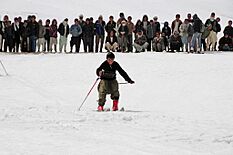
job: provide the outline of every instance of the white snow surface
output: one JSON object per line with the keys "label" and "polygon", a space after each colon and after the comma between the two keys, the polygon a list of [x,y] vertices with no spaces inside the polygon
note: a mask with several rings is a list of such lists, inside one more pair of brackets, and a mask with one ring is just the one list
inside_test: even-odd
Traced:
{"label": "white snow surface", "polygon": [[[77,110],[97,78],[95,74],[96,69],[105,59],[105,53],[99,54],[81,54],[67,55],[63,54],[13,55],[0,53],[0,58],[10,75],[6,77],[3,69],[0,65],[0,155],[100,155],[104,154],[113,155],[215,155],[233,155],[233,70],[233,53],[226,53],[218,52],[216,53],[200,55],[186,54],[154,53],[141,53],[137,54],[129,53],[116,53],[116,59],[136,83],[132,85],[120,85],[120,106],[125,108],[126,112],[96,112],[98,95],[96,85],[81,110]],[[226,25],[228,20],[232,18],[232,11],[233,5],[232,0],[213,1],[207,0],[188,1],[184,0],[170,1],[146,0],[129,1],[121,0],[96,1],[58,0],[42,0],[38,1],[28,0],[8,0],[1,2],[0,17],[7,13],[11,18],[20,15],[24,18],[29,14],[35,14],[41,19],[56,18],[61,22],[66,17],[71,18],[70,23],[72,25],[72,19],[83,13],[85,18],[92,16],[96,19],[100,14],[104,15],[104,19],[108,22],[108,16],[113,14],[116,20],[120,12],[124,12],[126,16],[131,15],[134,21],[146,14],[151,18],[156,15],[161,22],[173,20],[176,13],[180,13],[183,20],[188,12],[197,13],[204,22],[213,10],[221,19],[222,29]],[[111,108],[112,102],[108,96],[105,108]],[[117,78],[119,82],[124,82],[123,78],[118,74]]]}
{"label": "white snow surface", "polygon": [[[81,110],[77,110],[96,79],[95,69],[104,61],[106,52],[101,54],[85,54],[67,55],[63,54],[31,55],[11,55],[1,54],[1,59],[10,76],[4,76],[4,72],[1,67],[0,88],[0,155],[19,154],[43,154],[60,155],[67,154],[71,155],[82,154],[108,154],[112,155],[125,154],[152,155],[156,154],[163,155],[231,155],[233,151],[233,125],[232,121],[233,115],[232,111],[233,107],[233,68],[233,53],[219,53],[199,55],[187,54],[152,53],[128,54],[116,53],[116,59],[136,83],[132,85],[120,85],[120,106],[125,108],[126,112],[96,112],[98,95],[96,86],[93,90]],[[111,108],[112,102],[108,96],[105,108]],[[123,78],[118,75],[118,82],[124,82]]]}

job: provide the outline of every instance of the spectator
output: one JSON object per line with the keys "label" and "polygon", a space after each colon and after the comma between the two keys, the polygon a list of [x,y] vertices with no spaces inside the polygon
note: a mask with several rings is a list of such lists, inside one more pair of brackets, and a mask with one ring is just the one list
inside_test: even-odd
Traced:
{"label": "spectator", "polygon": [[175,31],[180,32],[179,29],[179,28],[182,23],[182,21],[180,19],[180,14],[176,14],[176,18],[172,23],[172,27],[171,25],[172,31],[173,34]]}
{"label": "spectator", "polygon": [[128,34],[129,30],[128,29],[127,22],[124,20],[122,20],[122,22],[118,30],[119,35],[118,37],[119,51],[124,52],[125,52],[128,44],[127,43],[128,39],[126,38],[128,38]]}
{"label": "spectator", "polygon": [[141,30],[137,32],[137,35],[134,42],[133,46],[135,47],[136,51],[135,50],[136,53],[140,52],[144,52],[148,45],[146,36],[144,35],[142,30]]}
{"label": "spectator", "polygon": [[69,31],[68,18],[67,18],[61,23],[60,24],[58,29],[59,35],[60,33],[59,48],[59,52],[63,52],[62,51],[64,47],[64,52],[66,53],[67,40],[68,34],[69,36]]}
{"label": "spectator", "polygon": [[79,53],[81,40],[80,36],[82,33],[82,29],[80,25],[79,24],[79,20],[77,18],[74,20],[74,24],[73,24],[70,29],[70,33],[72,36],[71,35],[70,48],[71,48],[70,51],[71,49],[70,53],[72,53],[73,46],[75,45],[76,49],[76,51],[74,52]]}
{"label": "spectator", "polygon": [[224,34],[224,35],[219,41],[219,51],[228,51],[232,50],[232,40],[233,39],[229,38],[228,34]]}
{"label": "spectator", "polygon": [[83,31],[84,47],[84,52],[93,52],[92,35],[93,37],[94,31],[94,27],[91,25],[90,20],[91,19],[87,18],[84,27],[83,25],[83,30],[81,31]]}
{"label": "spectator", "polygon": [[[96,54],[99,50],[99,52],[102,52],[103,44],[104,44],[105,30],[105,20],[104,22],[103,17],[101,14],[98,19],[95,23],[96,36],[96,40],[95,44],[96,43],[95,50]],[[100,45],[100,50],[99,47],[99,43]]]}
{"label": "spectator", "polygon": [[112,51],[113,52],[117,51],[118,46],[117,37],[115,36],[115,32],[112,30],[108,36],[106,38],[105,47],[108,52]]}
{"label": "spectator", "polygon": [[223,32],[224,34],[228,34],[229,38],[233,38],[233,33],[232,20],[229,20],[228,22],[228,26],[225,27]]}
{"label": "spectator", "polygon": [[180,52],[180,48],[182,47],[182,43],[181,36],[180,36],[178,31],[175,31],[173,35],[171,36],[170,41],[170,46],[171,52],[174,52],[175,49],[177,52]]}
{"label": "spectator", "polygon": [[129,32],[128,33],[128,47],[127,45],[128,49],[128,52],[133,52],[133,45],[132,47],[133,41],[133,33],[135,29],[135,26],[133,22],[132,21],[132,17],[130,16],[128,16],[128,19],[127,24]]}
{"label": "spectator", "polygon": [[155,38],[154,38],[152,43],[153,47],[153,51],[160,52],[164,51],[165,49],[164,38],[162,37],[161,36],[159,32],[157,32]]}
{"label": "spectator", "polygon": [[58,31],[57,25],[57,21],[58,20],[54,19],[53,18],[52,23],[49,30],[50,42],[49,51],[52,52],[53,50],[52,46],[53,47],[54,45],[54,50],[56,54],[57,50],[57,31],[58,33],[57,29]]}
{"label": "spectator", "polygon": [[[41,52],[41,48],[43,51],[45,47],[45,36],[44,38],[46,31],[46,30],[42,23],[42,20],[39,20],[38,22],[39,28],[38,43],[37,47],[38,45],[38,52]],[[42,47],[42,48],[39,47],[43,46]]]}

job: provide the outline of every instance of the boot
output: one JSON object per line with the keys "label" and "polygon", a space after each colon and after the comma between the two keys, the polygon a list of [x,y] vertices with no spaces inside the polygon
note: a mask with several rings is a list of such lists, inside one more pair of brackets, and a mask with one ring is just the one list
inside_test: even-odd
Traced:
{"label": "boot", "polygon": [[99,105],[98,107],[98,111],[103,111],[104,109],[104,107]]}
{"label": "boot", "polygon": [[117,111],[118,109],[118,100],[113,100],[113,105],[112,109],[113,111]]}

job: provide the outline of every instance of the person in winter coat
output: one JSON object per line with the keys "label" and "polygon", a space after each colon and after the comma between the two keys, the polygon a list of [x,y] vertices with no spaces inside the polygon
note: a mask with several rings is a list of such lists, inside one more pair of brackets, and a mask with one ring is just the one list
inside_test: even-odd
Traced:
{"label": "person in winter coat", "polygon": [[125,52],[128,44],[128,34],[129,30],[128,29],[127,22],[124,20],[123,20],[118,30],[119,35],[118,38],[119,51],[124,52]]}
{"label": "person in winter coat", "polygon": [[12,52],[12,50],[14,46],[14,31],[10,21],[8,21],[5,26],[4,35],[5,40],[4,47],[4,52],[7,52],[7,48],[8,46],[9,52]]}
{"label": "person in winter coat", "polygon": [[53,18],[52,23],[49,30],[50,39],[50,43],[49,50],[51,53],[53,50],[52,46],[53,47],[54,45],[54,51],[57,52],[57,37],[58,35],[57,34],[58,30],[57,25],[57,21],[58,20],[54,19]]}
{"label": "person in winter coat", "polygon": [[119,98],[120,96],[118,83],[116,79],[116,71],[120,72],[119,73],[128,83],[133,84],[135,83],[115,60],[115,55],[111,52],[109,52],[106,57],[106,60],[97,68],[96,73],[97,75],[101,80],[98,86],[99,99],[98,102],[98,111],[103,111],[106,100],[106,95],[109,94],[111,95],[111,99],[113,100],[113,104],[112,109],[113,111],[117,111],[118,109],[118,104]]}
{"label": "person in winter coat", "polygon": [[133,22],[132,23],[132,18],[133,17],[129,16],[128,16],[127,20],[128,18],[127,24],[129,32],[128,33],[128,42],[127,49],[128,47],[128,52],[133,52],[133,33],[135,29],[135,26]]}
{"label": "person in winter coat", "polygon": [[154,38],[152,43],[153,49],[153,51],[160,52],[164,51],[165,49],[164,40],[163,36],[162,38],[159,32],[157,32],[155,38]]}
{"label": "person in winter coat", "polygon": [[139,31],[145,31],[142,24],[142,22],[139,18],[139,21],[138,19],[135,26],[134,35],[135,33],[135,38],[136,38]]}
{"label": "person in winter coat", "polygon": [[123,12],[122,11],[119,15],[119,19],[117,21],[117,27],[118,29],[120,25],[123,20],[126,20],[125,16]]}
{"label": "person in winter coat", "polygon": [[27,24],[28,26],[28,21],[26,20],[24,20],[23,25],[21,29],[21,30],[20,34],[22,39],[21,44],[21,52],[28,52],[28,45],[29,47],[27,39],[28,37],[28,28]]}
{"label": "person in winter coat", "polygon": [[147,27],[146,33],[148,46],[147,49],[147,51],[151,51],[152,42],[154,37],[155,37],[156,31],[155,26],[153,20],[150,20],[150,22],[148,26]]}
{"label": "person in winter coat", "polygon": [[84,47],[84,52],[93,52],[92,36],[94,35],[94,27],[91,25],[90,20],[91,19],[87,18],[85,23],[83,27],[83,28],[82,32],[83,31],[82,35],[83,33]]}
{"label": "person in winter coat", "polygon": [[75,45],[76,49],[76,51],[74,52],[79,53],[80,47],[81,39],[80,35],[82,34],[82,29],[80,25],[79,24],[79,20],[77,18],[74,20],[74,24],[71,26],[70,31],[71,36],[72,34],[70,44],[71,51],[69,52],[72,53],[73,46]]}
{"label": "person in winter coat", "polygon": [[50,38],[49,34],[50,28],[50,21],[51,20],[47,19],[44,28],[45,26],[45,31],[46,31],[44,36],[45,40],[45,47],[44,45],[45,49],[44,47],[44,53],[45,51],[49,52]]}
{"label": "person in winter coat", "polygon": [[114,18],[115,17],[111,16],[109,17],[109,21],[105,27],[105,29],[107,33],[108,36],[112,30],[113,31],[116,32],[115,28],[116,30],[116,21],[115,23]]}
{"label": "person in winter coat", "polygon": [[185,21],[181,24],[179,28],[180,32],[180,34],[182,41],[183,46],[182,47],[182,51],[184,51],[184,48],[187,53],[188,51],[188,30],[190,25],[187,19],[185,19]]}
{"label": "person in winter coat", "polygon": [[45,38],[44,38],[46,31],[45,27],[43,25],[42,20],[40,20],[38,21],[39,27],[39,31],[38,40],[37,45],[38,43],[37,47],[38,45],[38,52],[41,52],[41,48],[43,51],[45,48]]}
{"label": "person in winter coat", "polygon": [[176,18],[172,23],[171,30],[172,28],[172,31],[173,35],[175,31],[180,32],[179,29],[179,28],[182,23],[182,21],[180,19],[180,14],[176,14]]}
{"label": "person in winter coat", "polygon": [[169,42],[171,34],[171,28],[169,27],[169,23],[168,22],[164,22],[164,27],[162,29],[162,37],[164,37],[165,50],[169,51]]}
{"label": "person in winter coat", "polygon": [[28,24],[29,38],[29,52],[35,52],[36,50],[36,41],[38,37],[39,33],[39,26],[37,22],[36,21],[36,17],[33,15],[32,15]]}
{"label": "person in winter coat", "polygon": [[194,32],[191,43],[191,52],[194,51],[200,53],[201,51],[201,35],[203,31],[202,29],[204,25],[197,15],[198,14],[194,14],[193,17],[193,28]]}
{"label": "person in winter coat", "polygon": [[108,52],[112,51],[113,52],[117,51],[118,47],[118,40],[115,34],[114,30],[112,30],[108,36],[106,38],[105,47]]}
{"label": "person in winter coat", "polygon": [[154,17],[153,18],[153,24],[155,31],[156,34],[158,32],[161,33],[160,24],[158,21],[158,17],[156,16]]}
{"label": "person in winter coat", "polygon": [[59,51],[62,52],[63,47],[64,49],[65,54],[66,52],[67,40],[68,34],[69,36],[69,31],[68,18],[67,18],[61,23],[60,24],[58,29],[59,35],[60,33],[59,46]]}
{"label": "person in winter coat", "polygon": [[229,38],[228,34],[224,34],[224,35],[221,39],[220,37],[219,44],[219,51],[229,51],[233,50],[233,43],[232,38]]}
{"label": "person in winter coat", "polygon": [[178,31],[173,32],[175,33],[170,37],[170,46],[171,52],[174,52],[175,49],[177,52],[180,52],[180,48],[182,47],[182,43],[181,36],[180,36]]}
{"label": "person in winter coat", "polygon": [[16,52],[19,52],[20,42],[20,35],[21,29],[20,24],[17,17],[14,18],[14,23],[12,25],[14,33],[14,50],[12,51]]}
{"label": "person in winter coat", "polygon": [[202,49],[200,50],[205,51],[207,50],[206,43],[206,39],[209,35],[212,28],[212,27],[210,24],[208,27],[204,27],[204,29],[202,33],[201,38],[202,48],[201,46]]}
{"label": "person in winter coat", "polygon": [[212,28],[211,29],[209,36],[207,38],[207,50],[212,50],[213,52],[214,48],[214,47],[217,41],[217,22],[215,18],[215,14],[216,13],[212,12],[210,18],[206,20],[205,25],[207,27],[209,27],[211,25]]}
{"label": "person in winter coat", "polygon": [[[98,50],[100,52],[102,52],[104,42],[105,32],[105,24],[106,26],[104,19],[103,21],[103,17],[101,14],[98,19],[95,23],[96,37],[95,44],[96,42],[95,47],[95,51],[97,54]],[[99,47],[99,43],[100,45],[100,50]]]}
{"label": "person in winter coat", "polygon": [[135,52],[137,53],[140,52],[144,52],[148,45],[146,36],[143,34],[143,31],[138,31],[137,36],[134,41],[133,47],[134,46],[136,50]]}
{"label": "person in winter coat", "polygon": [[5,40],[4,35],[5,37],[5,28],[7,25],[9,21],[9,19],[8,15],[6,15],[3,17],[3,21],[0,21],[0,25],[1,23],[0,28],[0,51],[5,51],[1,49],[4,49],[3,45],[4,47],[4,44],[3,44]]}
{"label": "person in winter coat", "polygon": [[3,23],[4,25],[3,21],[0,21],[0,52],[2,52],[3,40],[4,30],[4,26]]}
{"label": "person in winter coat", "polygon": [[233,38],[233,33],[232,20],[229,20],[228,22],[228,26],[225,27],[223,32],[224,34],[228,34],[229,38]]}
{"label": "person in winter coat", "polygon": [[144,34],[146,35],[147,31],[147,27],[150,23],[147,15],[144,15],[142,19],[143,33]]}

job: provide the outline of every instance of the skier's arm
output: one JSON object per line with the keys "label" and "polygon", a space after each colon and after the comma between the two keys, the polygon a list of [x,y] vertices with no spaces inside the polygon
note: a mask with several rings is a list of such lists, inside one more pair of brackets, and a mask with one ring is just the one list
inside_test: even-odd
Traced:
{"label": "skier's arm", "polygon": [[128,75],[121,67],[117,62],[117,69],[121,76],[128,82],[132,84],[135,82],[132,80],[131,79]]}

